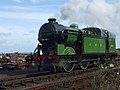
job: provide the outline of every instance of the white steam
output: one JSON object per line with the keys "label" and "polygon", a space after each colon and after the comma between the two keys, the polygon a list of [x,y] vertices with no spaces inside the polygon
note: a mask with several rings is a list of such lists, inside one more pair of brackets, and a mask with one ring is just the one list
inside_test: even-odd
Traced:
{"label": "white steam", "polygon": [[106,29],[116,34],[117,42],[117,47],[119,47],[120,49],[120,0],[117,0],[115,3],[111,4],[113,3],[108,3],[107,0],[70,0],[70,2],[66,3],[63,7],[61,11],[61,13],[60,18],[64,20],[69,20],[71,22],[75,22],[80,25],[89,26],[98,26],[102,28]]}

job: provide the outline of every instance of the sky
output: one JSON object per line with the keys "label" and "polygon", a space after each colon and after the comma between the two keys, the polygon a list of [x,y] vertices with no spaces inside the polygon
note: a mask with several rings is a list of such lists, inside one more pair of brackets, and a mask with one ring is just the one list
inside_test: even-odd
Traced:
{"label": "sky", "polygon": [[38,37],[38,33],[39,29],[43,23],[47,22],[47,19],[51,17],[55,17],[58,21],[60,23],[66,26],[66,25],[70,25],[71,23],[75,23],[79,25],[80,29],[81,28],[89,26],[95,26],[106,29],[112,32],[116,35],[116,48],[120,48],[120,0],[1,0],[0,3],[0,53],[4,53],[23,52],[33,52],[36,47],[38,43],[37,39]]}

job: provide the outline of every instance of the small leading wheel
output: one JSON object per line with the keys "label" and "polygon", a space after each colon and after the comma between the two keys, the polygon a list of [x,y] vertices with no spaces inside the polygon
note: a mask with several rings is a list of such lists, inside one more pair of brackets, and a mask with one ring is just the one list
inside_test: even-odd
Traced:
{"label": "small leading wheel", "polygon": [[81,69],[87,69],[89,65],[89,62],[80,62],[79,65]]}
{"label": "small leading wheel", "polygon": [[56,67],[54,63],[44,63],[43,65],[43,69],[47,71],[53,72],[53,73],[57,72],[56,69]]}
{"label": "small leading wheel", "polygon": [[73,62],[72,64],[72,59],[64,59],[60,61],[62,68],[63,66],[64,71],[69,72],[71,72],[74,68],[75,64]]}

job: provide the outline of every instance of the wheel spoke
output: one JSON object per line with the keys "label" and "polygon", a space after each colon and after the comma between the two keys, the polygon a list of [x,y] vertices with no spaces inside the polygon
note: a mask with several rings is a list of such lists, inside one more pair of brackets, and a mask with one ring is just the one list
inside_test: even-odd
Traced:
{"label": "wheel spoke", "polygon": [[63,65],[64,70],[67,72],[71,72],[74,68],[75,64],[74,64],[67,63]]}
{"label": "wheel spoke", "polygon": [[71,63],[69,62],[73,60],[69,59],[65,59],[67,60],[63,59],[61,60],[59,65],[61,65],[63,67],[64,71],[69,72],[71,72],[74,68],[75,64],[73,63]]}
{"label": "wheel spoke", "polygon": [[83,62],[79,63],[81,69],[87,69],[89,65],[89,62]]}

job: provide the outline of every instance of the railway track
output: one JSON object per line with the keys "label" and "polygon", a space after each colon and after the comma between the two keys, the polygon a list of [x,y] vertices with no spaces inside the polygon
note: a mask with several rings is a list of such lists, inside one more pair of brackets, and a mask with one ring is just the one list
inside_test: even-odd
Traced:
{"label": "railway track", "polygon": [[[103,70],[98,70],[98,68],[90,68],[92,69],[82,70],[76,70],[72,72],[68,73],[63,72],[63,73],[52,74],[43,76],[40,76],[32,77],[16,79],[3,81],[0,86],[0,90],[16,90],[16,89],[20,90],[18,89],[22,90],[20,89],[27,90],[42,90],[40,89],[47,90],[45,89],[57,90],[58,87],[58,90],[64,90],[62,89],[68,90],[81,89],[79,88],[84,89],[92,87],[93,83],[91,81],[93,80],[94,76],[98,75],[101,71],[102,74],[102,72],[106,72],[106,70],[105,70],[101,69]],[[118,69],[120,69],[120,68],[115,68],[113,69],[112,70],[116,72],[117,72]],[[108,69],[107,72],[111,71],[111,69]],[[31,88],[26,88],[29,87]]]}
{"label": "railway track", "polygon": [[[97,77],[101,72],[101,75],[105,75],[103,74],[107,72],[110,73],[112,73],[110,72],[117,74],[115,73],[120,72],[120,67],[115,67],[117,68],[109,69],[104,69],[92,68],[84,70],[76,70],[69,73],[63,72],[61,73],[51,74],[49,72],[44,73],[40,74],[41,73],[37,73],[29,75],[23,75],[15,76],[7,78],[4,78],[0,80],[0,90],[16,90],[16,89],[20,90],[24,89],[22,90],[48,90],[46,89],[51,90],[73,90],[86,89],[90,88],[88,89],[90,90],[91,87],[94,87],[95,82],[93,81],[95,77]],[[119,64],[119,63],[120,62],[116,63]],[[49,75],[47,75],[48,73],[49,73]]]}
{"label": "railway track", "polygon": [[78,70],[68,73],[64,72],[55,74],[46,75],[42,76],[39,76],[35,75],[37,76],[33,75],[35,76],[33,77],[28,76],[30,77],[23,76],[19,77],[15,78],[17,77],[14,78],[14,77],[7,79],[5,79],[1,80],[0,85],[0,90],[16,90],[17,87],[17,89],[22,88],[26,88],[27,87],[36,85],[40,83],[46,83],[51,82],[56,80],[59,81],[57,80],[62,80],[63,78],[63,80],[67,78],[69,75],[70,79],[71,77],[75,77],[77,74],[78,76],[84,74],[82,73],[87,74],[88,72],[92,72],[99,69],[93,68],[92,69],[82,70]]}
{"label": "railway track", "polygon": [[[89,90],[87,89],[91,90],[89,89],[93,90],[94,84],[96,82],[93,82],[94,78],[98,76],[97,75],[101,74],[100,73],[104,75],[105,72],[110,72],[108,73],[113,72],[118,72],[116,71],[120,70],[120,66],[119,68],[115,68],[111,70],[112,69],[101,70],[93,69],[89,69],[89,70],[84,72],[84,73],[78,73],[80,72],[78,71],[74,71],[74,75],[73,76],[69,76],[72,74],[64,75],[68,77],[58,78],[60,79],[55,79],[51,81],[45,82],[41,82],[41,83],[37,85],[32,87],[26,88],[23,90],[78,90],[82,89],[82,90],[84,89]],[[85,73],[85,72],[89,72],[87,73]],[[72,73],[73,75],[73,72]]]}
{"label": "railway track", "polygon": [[[44,75],[51,74],[49,71],[43,71],[45,72],[40,72],[36,73],[26,74],[13,76],[9,76],[1,78],[0,79],[0,90],[3,89],[7,89],[7,86],[8,88],[11,84],[11,87],[14,83],[14,85],[18,83],[20,79],[21,81],[20,83],[22,84],[26,79],[30,78]],[[24,81],[22,81],[22,80],[23,80]]]}
{"label": "railway track", "polygon": [[[74,76],[71,77],[70,75],[69,78],[64,77],[64,78],[57,79],[53,81],[49,82],[41,83],[39,85],[29,88],[23,89],[26,90],[39,90],[37,89],[42,90],[40,89],[44,90],[48,89],[55,90],[61,90],[66,89],[64,90],[69,90],[73,89],[73,90],[77,87],[77,89],[79,85],[79,90],[81,88],[82,89],[88,87],[86,88],[91,87],[92,83],[91,85],[91,82],[86,82],[88,83],[83,82],[83,80],[89,79],[93,76],[92,75],[88,76],[88,75],[81,76],[80,74],[80,76],[78,75],[76,76],[72,77]],[[78,85],[77,85],[78,83],[82,83]]]}

